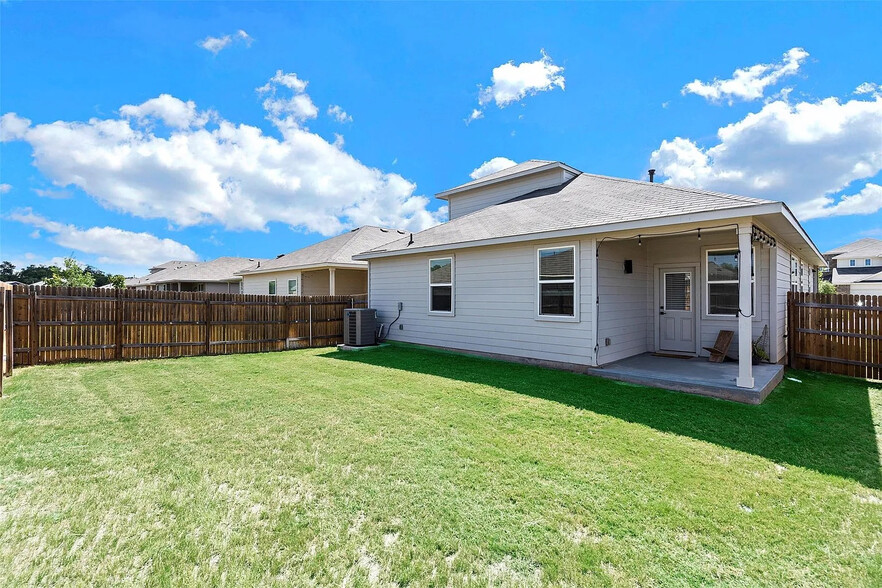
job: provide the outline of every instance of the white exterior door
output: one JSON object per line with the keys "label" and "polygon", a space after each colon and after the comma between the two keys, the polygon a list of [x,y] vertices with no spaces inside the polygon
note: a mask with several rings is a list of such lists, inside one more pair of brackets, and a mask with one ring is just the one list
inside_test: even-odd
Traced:
{"label": "white exterior door", "polygon": [[695,353],[695,335],[694,274],[692,269],[661,269],[659,277],[659,298],[660,302],[659,313],[659,350],[691,353]]}

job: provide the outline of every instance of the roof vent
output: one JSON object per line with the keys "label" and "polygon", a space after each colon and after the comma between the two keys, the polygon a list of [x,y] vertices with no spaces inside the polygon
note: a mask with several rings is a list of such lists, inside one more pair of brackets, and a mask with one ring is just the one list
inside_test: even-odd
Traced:
{"label": "roof vent", "polygon": [[649,177],[649,181],[650,183],[654,183],[654,177],[656,170],[654,169],[649,169],[648,172]]}
{"label": "roof vent", "polygon": [[284,256],[286,254],[280,254],[276,256],[276,259],[278,259]]}

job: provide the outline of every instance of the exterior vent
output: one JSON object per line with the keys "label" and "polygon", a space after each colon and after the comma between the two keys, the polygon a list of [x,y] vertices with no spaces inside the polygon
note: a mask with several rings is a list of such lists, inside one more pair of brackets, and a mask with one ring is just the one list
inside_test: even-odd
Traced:
{"label": "exterior vent", "polygon": [[376,344],[377,315],[375,309],[357,309],[352,308],[344,310],[344,332],[343,334],[344,344],[348,346],[364,346]]}

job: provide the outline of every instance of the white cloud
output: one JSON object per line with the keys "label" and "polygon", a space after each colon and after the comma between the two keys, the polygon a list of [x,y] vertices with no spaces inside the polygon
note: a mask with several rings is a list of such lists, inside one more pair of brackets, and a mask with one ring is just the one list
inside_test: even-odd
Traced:
{"label": "white cloud", "polygon": [[809,55],[803,48],[795,47],[786,52],[781,63],[771,64],[759,64],[735,70],[731,79],[716,79],[708,84],[697,79],[685,85],[681,91],[683,95],[690,93],[698,95],[712,102],[719,102],[726,99],[730,105],[737,99],[748,101],[762,98],[766,88],[779,82],[783,77],[793,75],[797,73],[802,63]]}
{"label": "white cloud", "polygon": [[173,128],[182,129],[193,127],[201,127],[208,123],[212,113],[198,111],[195,102],[191,101],[185,102],[168,94],[161,94],[160,96],[150,99],[139,105],[124,105],[118,110],[123,117],[137,119],[139,124],[145,125],[149,119],[153,118],[161,121],[168,126]]}
{"label": "white cloud", "polygon": [[[233,230],[266,230],[268,223],[277,222],[330,236],[352,227],[370,224],[420,230],[443,220],[442,211],[428,211],[429,198],[413,194],[417,186],[400,175],[365,166],[341,147],[301,126],[304,112],[270,108],[268,116],[278,135],[266,134],[256,126],[228,121],[216,115],[209,125],[159,131],[135,117],[35,124],[10,112],[0,117],[0,135],[6,140],[22,140],[32,146],[34,166],[57,187],[77,186],[106,208],[145,218],[162,218],[179,227],[214,223]],[[278,73],[264,91],[275,94],[288,87],[309,101],[302,91],[307,85],[295,75]],[[196,108],[195,120],[203,116]]]}
{"label": "white cloud", "polygon": [[235,42],[241,42],[249,48],[254,39],[243,30],[239,29],[235,34],[231,35],[230,34],[219,37],[209,36],[197,44],[202,48],[216,55],[221,51]]}
{"label": "white cloud", "polygon": [[65,190],[60,190],[46,189],[34,188],[32,192],[36,193],[39,197],[53,199],[66,199],[72,197],[71,191]]}
{"label": "white cloud", "polygon": [[882,92],[882,88],[879,84],[868,82],[864,82],[857,87],[854,91],[854,94],[859,95],[863,95],[867,94],[876,95]]}
{"label": "white cloud", "polygon": [[480,87],[478,102],[481,108],[474,109],[467,119],[467,123],[483,117],[483,107],[494,101],[498,108],[503,108],[530,95],[552,90],[556,87],[565,90],[565,79],[562,73],[565,68],[554,64],[549,56],[542,50],[540,59],[533,62],[524,62],[516,65],[511,61],[494,68],[491,75],[492,84],[487,87]]}
{"label": "white cloud", "polygon": [[340,123],[348,123],[353,121],[353,118],[338,105],[330,105],[326,113]]}
{"label": "white cloud", "polygon": [[867,184],[857,195],[837,197],[837,193],[855,182],[870,180],[882,170],[882,95],[871,100],[852,100],[842,103],[835,98],[792,104],[782,101],[768,103],[757,113],[748,114],[744,119],[719,129],[717,144],[705,149],[689,139],[680,137],[662,142],[658,150],[652,153],[650,163],[669,183],[786,201],[801,219],[844,214],[868,214],[879,210],[882,205],[876,184]]}
{"label": "white cloud", "polygon": [[13,186],[10,184],[6,183],[2,183],[1,185],[0,183],[0,194],[5,194],[11,191]]}
{"label": "white cloud", "polygon": [[472,179],[477,179],[516,165],[518,164],[510,159],[503,157],[495,157],[483,163],[469,174]]}
{"label": "white cloud", "polygon": [[[294,73],[286,74],[278,70],[272,79],[266,84],[256,89],[259,94],[269,94],[263,103],[264,109],[272,116],[278,118],[283,116],[290,118],[292,123],[296,123],[317,117],[318,109],[305,91],[308,82],[301,80]],[[279,88],[286,88],[292,91],[293,96],[287,97],[279,97],[278,92]]]}
{"label": "white cloud", "polygon": [[196,253],[186,245],[170,239],[163,239],[146,232],[138,233],[105,226],[82,229],[72,225],[53,221],[33,212],[29,207],[11,212],[8,219],[38,228],[35,232],[39,237],[39,228],[51,234],[54,242],[64,248],[96,256],[99,263],[119,265],[150,266],[170,259],[185,260],[198,260]]}

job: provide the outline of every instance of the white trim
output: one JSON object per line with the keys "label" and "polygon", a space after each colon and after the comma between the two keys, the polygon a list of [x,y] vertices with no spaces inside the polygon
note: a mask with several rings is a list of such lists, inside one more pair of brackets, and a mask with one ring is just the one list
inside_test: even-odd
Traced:
{"label": "white trim", "polygon": [[[753,215],[773,214],[782,212],[783,204],[779,202],[768,203],[721,210],[651,218],[587,227],[523,234],[470,241],[388,251],[379,249],[354,255],[355,261],[420,253],[427,253],[493,245],[556,239],[568,239],[585,236],[687,224],[726,220],[730,220],[734,228],[738,219],[748,219]],[[665,234],[641,234],[646,238],[654,236],[669,236]],[[419,232],[414,237],[419,238]]]}
{"label": "white trim", "polygon": [[[533,276],[536,285],[535,294],[535,320],[540,321],[563,322],[580,322],[580,271],[580,254],[579,241],[544,245],[534,247],[535,257],[535,272]],[[540,270],[540,251],[569,248],[573,249],[573,280],[551,280],[541,281]],[[543,284],[556,283],[566,284],[573,283],[573,315],[553,315],[541,313],[541,286]]]}
{"label": "white trim", "polygon": [[561,162],[550,162],[543,165],[518,172],[489,179],[484,181],[471,182],[434,194],[437,199],[447,200],[452,195],[492,185],[498,183],[531,175],[559,168],[577,175],[582,172]]}
{"label": "white trim", "polygon": [[[455,260],[453,255],[441,256],[427,259],[427,266],[428,270],[427,281],[427,289],[428,297],[427,304],[428,314],[436,316],[455,316]],[[445,287],[449,286],[451,290],[451,311],[440,311],[432,310],[432,287]],[[431,266],[433,261],[441,260],[450,259],[450,282],[434,284],[431,281]]]}
{"label": "white trim", "polygon": [[[653,295],[654,333],[653,343],[655,352],[660,352],[660,318],[661,298],[660,294],[661,284],[659,277],[663,271],[674,270],[691,269],[698,282],[702,282],[702,278],[699,272],[700,263],[687,262],[683,263],[669,262],[652,264],[654,276],[652,281],[654,293]],[[695,346],[692,355],[700,356],[700,349],[701,321],[704,320],[702,298],[693,294],[694,334]]]}
{"label": "white trim", "polygon": [[237,272],[233,275],[242,276],[266,273],[294,271],[309,271],[321,269],[328,269],[332,268],[339,269],[356,269],[366,271],[368,266],[363,262],[357,263],[340,263],[328,264],[327,262],[307,264],[267,268],[257,268],[250,270]]}
{"label": "white trim", "polygon": [[[702,248],[703,294],[705,313],[701,316],[708,319],[736,319],[738,314],[710,314],[709,288],[710,284],[739,284],[739,280],[720,280],[710,281],[708,273],[708,257],[711,252],[730,251],[734,250],[740,254],[738,246],[713,245]],[[761,303],[757,296],[757,284],[759,276],[758,249],[756,245],[752,245],[752,280],[751,284],[753,300],[751,311],[751,316],[753,320],[761,319]],[[737,260],[740,268],[741,260]]]}

